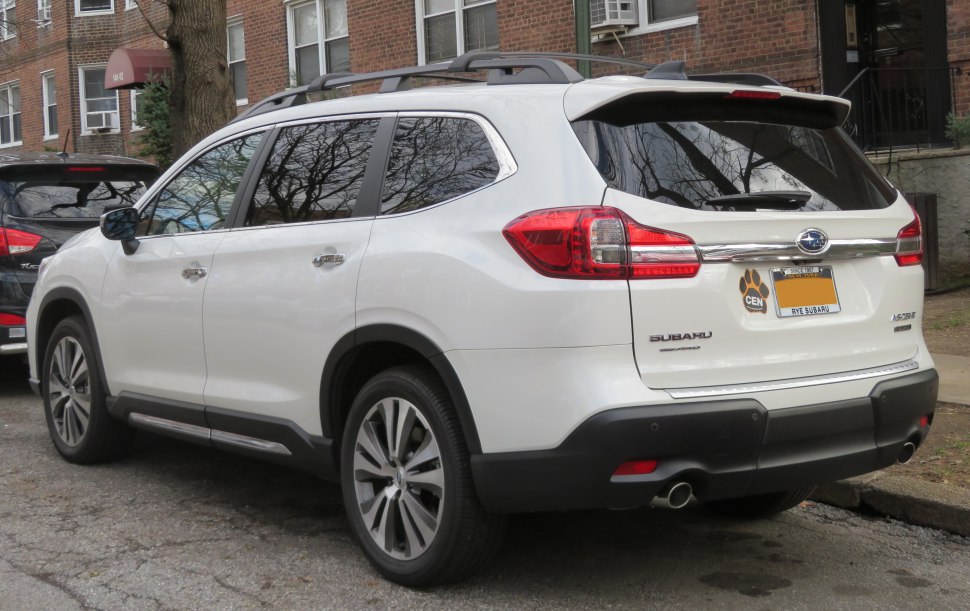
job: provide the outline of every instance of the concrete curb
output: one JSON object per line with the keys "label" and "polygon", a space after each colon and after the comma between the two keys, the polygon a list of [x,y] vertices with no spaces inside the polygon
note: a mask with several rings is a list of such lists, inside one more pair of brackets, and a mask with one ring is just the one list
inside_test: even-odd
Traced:
{"label": "concrete curb", "polygon": [[860,477],[848,479],[818,487],[811,498],[815,501],[853,510],[865,507],[882,514],[903,520],[916,525],[935,528],[970,537],[970,490],[924,481],[909,477],[877,472]]}

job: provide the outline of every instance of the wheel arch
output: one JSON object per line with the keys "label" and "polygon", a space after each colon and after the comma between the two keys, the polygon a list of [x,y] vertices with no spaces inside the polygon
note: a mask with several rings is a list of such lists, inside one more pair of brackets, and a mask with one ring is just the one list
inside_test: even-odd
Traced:
{"label": "wheel arch", "polygon": [[[76,289],[65,287],[58,287],[46,293],[38,310],[38,319],[36,327],[34,346],[34,355],[35,361],[38,365],[38,376],[42,376],[43,365],[48,343],[54,329],[61,320],[74,315],[80,315],[84,318],[92,342],[97,353],[98,364],[102,363],[100,346],[96,330],[90,310],[84,298]],[[109,390],[103,366],[99,366],[98,372],[103,388]]]}
{"label": "wheel arch", "polygon": [[359,389],[374,375],[390,367],[407,364],[427,364],[445,385],[457,413],[468,449],[471,454],[480,454],[482,450],[477,428],[466,396],[457,374],[444,353],[435,343],[420,333],[409,328],[387,324],[377,324],[359,328],[347,334],[336,343],[325,364],[320,387],[320,416],[323,435],[334,440],[334,456],[338,457],[343,424],[350,406]]}

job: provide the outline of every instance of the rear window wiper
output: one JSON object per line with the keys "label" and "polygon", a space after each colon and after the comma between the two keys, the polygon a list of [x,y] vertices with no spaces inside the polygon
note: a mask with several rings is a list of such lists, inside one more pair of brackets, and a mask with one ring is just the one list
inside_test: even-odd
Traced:
{"label": "rear window wiper", "polygon": [[757,192],[732,194],[714,197],[706,201],[707,205],[719,207],[752,208],[799,209],[812,198],[812,192],[797,190],[778,190],[776,191],[761,191]]}

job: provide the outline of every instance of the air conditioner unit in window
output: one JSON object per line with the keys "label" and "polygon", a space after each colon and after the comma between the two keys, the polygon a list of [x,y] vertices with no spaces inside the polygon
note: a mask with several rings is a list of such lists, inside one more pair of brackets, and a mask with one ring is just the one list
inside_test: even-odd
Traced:
{"label": "air conditioner unit in window", "polygon": [[618,31],[639,25],[637,0],[590,0],[591,32],[597,34],[606,31]]}

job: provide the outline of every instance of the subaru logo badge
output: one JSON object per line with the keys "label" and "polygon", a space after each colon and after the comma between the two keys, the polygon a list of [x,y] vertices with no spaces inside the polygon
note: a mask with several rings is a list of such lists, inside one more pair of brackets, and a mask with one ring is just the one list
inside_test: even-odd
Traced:
{"label": "subaru logo badge", "polygon": [[796,243],[799,249],[806,254],[815,255],[824,253],[828,248],[830,244],[827,235],[819,229],[815,228],[809,228],[800,232],[796,238]]}

